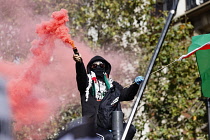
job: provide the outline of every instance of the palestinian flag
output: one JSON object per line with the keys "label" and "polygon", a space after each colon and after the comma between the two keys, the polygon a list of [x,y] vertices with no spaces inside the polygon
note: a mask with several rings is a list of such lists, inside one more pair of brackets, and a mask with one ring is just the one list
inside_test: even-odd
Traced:
{"label": "palestinian flag", "polygon": [[188,50],[188,54],[184,55],[179,58],[179,60],[181,60],[190,56],[195,53],[200,76],[202,81],[201,86],[202,93],[204,97],[210,97],[210,34],[203,34],[205,35],[200,35],[192,37],[192,43],[189,47]]}
{"label": "palestinian flag", "polygon": [[184,55],[183,55],[177,60],[181,60],[189,57],[193,54],[199,50],[205,50],[210,49],[210,34],[205,34],[203,35],[193,36],[192,39],[192,43],[189,47],[188,50],[188,54]]}

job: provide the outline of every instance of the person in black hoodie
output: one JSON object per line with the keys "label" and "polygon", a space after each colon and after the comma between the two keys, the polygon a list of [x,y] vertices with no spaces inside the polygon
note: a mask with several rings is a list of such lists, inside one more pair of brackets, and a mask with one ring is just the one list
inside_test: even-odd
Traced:
{"label": "person in black hoodie", "polygon": [[[95,126],[97,134],[103,136],[105,140],[112,140],[113,138],[112,130],[111,113],[114,111],[121,111],[120,101],[128,101],[133,100],[138,91],[139,85],[144,79],[142,76],[137,76],[135,79],[133,84],[126,88],[122,87],[118,82],[114,81],[109,77],[111,70],[111,64],[101,56],[95,56],[91,59],[87,65],[87,71],[85,68],[81,55],[75,54],[72,56],[76,63],[76,76],[77,86],[80,93],[81,98],[82,112],[82,116],[94,121]],[[127,135],[126,140],[131,140],[134,136],[136,131],[135,127],[132,124]]]}

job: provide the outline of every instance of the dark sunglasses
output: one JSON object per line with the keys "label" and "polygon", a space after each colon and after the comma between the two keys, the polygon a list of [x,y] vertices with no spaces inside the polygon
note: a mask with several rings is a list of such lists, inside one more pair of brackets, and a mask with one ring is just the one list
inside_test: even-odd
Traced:
{"label": "dark sunglasses", "polygon": [[100,68],[105,68],[105,64],[101,63],[102,64],[92,64],[91,68],[93,68],[94,69],[99,67]]}

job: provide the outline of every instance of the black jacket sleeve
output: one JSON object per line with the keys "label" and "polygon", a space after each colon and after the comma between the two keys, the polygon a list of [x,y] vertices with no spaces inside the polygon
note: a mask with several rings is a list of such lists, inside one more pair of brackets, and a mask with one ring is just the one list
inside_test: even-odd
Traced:
{"label": "black jacket sleeve", "polygon": [[128,101],[133,100],[135,96],[137,93],[139,86],[139,85],[135,83],[126,88],[123,88],[120,84],[115,81],[114,82],[115,88],[118,88],[119,89],[121,93],[120,94],[120,101]]}
{"label": "black jacket sleeve", "polygon": [[85,94],[86,87],[88,86],[88,79],[85,67],[83,62],[76,62],[76,78],[78,90],[80,91],[80,94]]}

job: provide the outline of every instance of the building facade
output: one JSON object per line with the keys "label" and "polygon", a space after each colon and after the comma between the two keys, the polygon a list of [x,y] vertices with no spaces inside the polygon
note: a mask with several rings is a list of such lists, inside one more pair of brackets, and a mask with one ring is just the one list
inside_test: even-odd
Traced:
{"label": "building facade", "polygon": [[[177,7],[177,12],[175,16],[175,18],[182,18],[183,22],[187,21],[191,22],[195,29],[195,34],[203,34],[210,33],[210,0],[179,0],[179,3]],[[175,0],[157,0],[157,5],[156,5],[158,10],[170,10]]]}

